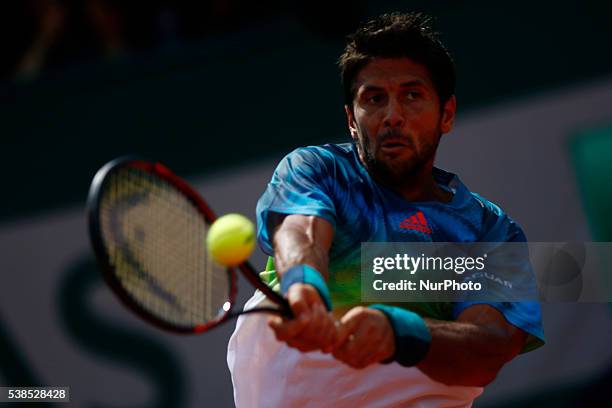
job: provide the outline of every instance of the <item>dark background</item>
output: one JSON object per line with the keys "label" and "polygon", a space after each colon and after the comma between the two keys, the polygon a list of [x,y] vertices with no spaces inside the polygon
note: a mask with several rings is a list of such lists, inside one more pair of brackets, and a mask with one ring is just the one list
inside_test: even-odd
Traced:
{"label": "dark background", "polygon": [[[2,201],[2,219],[81,201],[94,170],[110,158],[130,151],[162,158],[181,174],[203,174],[233,165],[277,156],[294,147],[345,137],[341,89],[334,64],[342,48],[343,36],[367,17],[388,10],[424,10],[431,13],[457,63],[459,113],[571,83],[586,82],[611,75],[612,57],[609,48],[612,37],[611,5],[597,1],[553,1],[500,3],[484,1],[319,1],[277,2],[217,1],[200,2],[81,0],[30,0],[3,5],[4,39],[10,46],[0,72],[5,76],[0,86],[0,133],[4,144],[0,172],[19,176],[5,178],[6,195]],[[38,38],[43,37],[41,26],[58,26],[37,67],[27,69],[23,67]],[[64,15],[60,23],[43,23],[57,14]],[[106,12],[96,14],[94,4]],[[48,182],[40,183],[42,175]]]}
{"label": "dark background", "polygon": [[[343,37],[362,20],[385,11],[418,10],[430,12],[458,66],[458,128],[442,144],[438,160],[487,198],[499,203],[524,226],[531,241],[612,241],[612,179],[612,53],[612,7],[603,1],[488,2],[484,1],[296,1],[188,1],[32,0],[6,2],[0,15],[4,55],[0,67],[0,135],[2,142],[0,169],[4,181],[0,217],[0,385],[70,385],[76,406],[231,406],[231,385],[224,358],[231,325],[201,337],[178,338],[155,331],[124,312],[101,283],[88,246],[82,208],[93,173],[105,162],[121,154],[136,153],[158,159],[197,185],[220,212],[240,211],[252,217],[256,200],[278,160],[295,146],[347,140],[340,84],[335,62],[342,48]],[[511,363],[476,402],[475,407],[545,407],[606,406],[612,377],[609,345],[612,338],[609,309],[605,304],[548,304],[543,306],[548,345]],[[120,394],[112,386],[117,382],[125,385]],[[253,260],[263,267],[261,252]]]}

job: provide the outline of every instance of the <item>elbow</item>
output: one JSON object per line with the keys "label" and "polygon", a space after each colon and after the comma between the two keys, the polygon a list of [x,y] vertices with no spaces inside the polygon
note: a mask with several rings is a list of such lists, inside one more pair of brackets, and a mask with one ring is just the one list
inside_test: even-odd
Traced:
{"label": "elbow", "polygon": [[471,373],[465,372],[461,375],[429,375],[431,378],[448,386],[456,386],[479,387],[484,387],[494,381],[497,376],[498,371],[479,370]]}
{"label": "elbow", "polygon": [[434,380],[449,386],[459,386],[482,387],[486,386],[495,380],[505,361],[494,361],[490,360],[485,363],[468,362],[460,368],[456,367],[453,368],[449,367],[443,371],[438,368],[418,366],[424,373]]}
{"label": "elbow", "polygon": [[509,361],[505,356],[500,356],[497,358],[489,358],[479,364],[472,365],[472,369],[465,370],[466,374],[464,378],[464,384],[456,384],[459,385],[484,387],[494,381],[504,365]]}
{"label": "elbow", "polygon": [[481,387],[485,387],[496,379],[499,370],[494,371],[487,371],[479,373],[474,375],[469,384],[465,384],[467,385]]}
{"label": "elbow", "polygon": [[524,337],[521,332],[520,334],[511,338],[502,346],[504,339],[500,339],[496,342],[498,346],[493,350],[482,354],[477,357],[464,362],[464,369],[459,371],[465,373],[453,384],[446,385],[459,385],[484,387],[494,381],[499,373],[506,363],[510,362],[519,352],[524,342]]}

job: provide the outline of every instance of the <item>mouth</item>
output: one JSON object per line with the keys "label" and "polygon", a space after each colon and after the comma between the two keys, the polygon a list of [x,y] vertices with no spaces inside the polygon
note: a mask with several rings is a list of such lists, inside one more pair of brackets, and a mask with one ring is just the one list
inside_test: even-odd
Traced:
{"label": "mouth", "polygon": [[384,152],[389,152],[387,153],[395,152],[409,148],[411,148],[409,144],[403,141],[399,140],[388,140],[390,141],[386,141],[381,144],[381,150]]}

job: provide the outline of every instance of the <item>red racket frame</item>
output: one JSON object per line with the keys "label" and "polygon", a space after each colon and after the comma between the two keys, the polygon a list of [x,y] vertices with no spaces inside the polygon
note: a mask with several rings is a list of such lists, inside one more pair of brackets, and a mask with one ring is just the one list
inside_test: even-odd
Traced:
{"label": "red racket frame", "polygon": [[217,219],[216,215],[200,195],[186,182],[161,163],[149,161],[135,156],[128,156],[113,160],[105,165],[96,173],[90,188],[87,203],[87,214],[90,239],[98,262],[101,267],[105,281],[126,307],[132,310],[140,317],[150,323],[162,329],[177,333],[185,334],[202,333],[240,314],[256,312],[269,312],[278,313],[288,317],[292,317],[291,309],[286,299],[281,296],[260,280],[257,271],[247,262],[242,263],[236,267],[251,284],[280,306],[280,309],[266,307],[237,312],[233,311],[237,293],[237,276],[234,268],[227,268],[228,278],[230,283],[228,296],[229,308],[217,318],[209,322],[191,327],[179,326],[161,319],[140,306],[125,289],[117,277],[110,262],[108,253],[102,239],[99,217],[101,194],[112,172],[125,167],[133,167],[149,173],[167,182],[176,188],[191,202],[209,225]]}

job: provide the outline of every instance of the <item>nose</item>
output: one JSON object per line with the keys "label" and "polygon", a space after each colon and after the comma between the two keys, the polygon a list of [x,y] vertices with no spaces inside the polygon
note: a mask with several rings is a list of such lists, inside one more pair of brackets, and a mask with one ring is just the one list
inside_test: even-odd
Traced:
{"label": "nose", "polygon": [[400,128],[404,125],[403,106],[392,98],[391,98],[387,106],[383,123],[385,127],[396,128]]}

